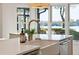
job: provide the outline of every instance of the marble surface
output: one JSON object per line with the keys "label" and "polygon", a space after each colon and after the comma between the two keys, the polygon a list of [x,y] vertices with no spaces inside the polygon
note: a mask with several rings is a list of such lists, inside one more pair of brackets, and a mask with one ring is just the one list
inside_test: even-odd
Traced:
{"label": "marble surface", "polygon": [[48,36],[47,34],[37,34],[39,35],[35,34],[34,37],[34,39],[39,38],[42,40],[62,40],[72,37],[72,35],[52,35]]}
{"label": "marble surface", "polygon": [[[72,37],[72,35],[62,35],[58,34],[60,35],[56,34],[53,34],[49,36],[48,34],[34,34],[33,37],[33,39],[40,38],[42,40],[62,40],[66,39],[70,37]],[[11,34],[15,35],[13,34],[18,35],[19,35],[19,33],[11,33]],[[26,36],[28,36],[27,33]]]}
{"label": "marble surface", "polygon": [[26,41],[26,43],[20,43],[20,42],[19,38],[7,39],[9,38],[3,38],[1,39],[0,37],[0,55],[14,55],[21,54],[21,55],[25,53],[27,53],[34,50],[38,49],[42,49],[52,45],[58,44],[58,42],[57,41],[45,40],[36,40]]}
{"label": "marble surface", "polygon": [[41,48],[40,47],[35,45],[31,45],[21,44],[19,40],[19,38],[13,39],[2,39],[2,41],[0,37],[0,55],[14,55],[27,53],[34,50]]}
{"label": "marble surface", "polygon": [[32,41],[28,41],[27,40],[26,45],[35,45],[40,46],[40,49],[42,49],[52,45],[59,44],[59,42],[58,41],[48,40],[30,40]]}

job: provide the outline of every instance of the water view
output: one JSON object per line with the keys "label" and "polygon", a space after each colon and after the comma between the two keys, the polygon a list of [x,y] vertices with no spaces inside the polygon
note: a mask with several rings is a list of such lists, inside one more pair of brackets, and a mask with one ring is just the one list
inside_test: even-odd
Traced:
{"label": "water view", "polygon": [[[72,29],[78,32],[79,32],[79,26],[70,26],[70,29]],[[62,28],[62,26],[53,26],[50,28]],[[48,29],[48,26],[41,26],[41,28]]]}

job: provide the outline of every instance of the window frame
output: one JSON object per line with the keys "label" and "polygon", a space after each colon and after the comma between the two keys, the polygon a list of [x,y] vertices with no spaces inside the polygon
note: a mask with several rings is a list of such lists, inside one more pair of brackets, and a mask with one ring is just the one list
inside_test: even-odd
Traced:
{"label": "window frame", "polygon": [[[17,10],[17,31],[20,31],[21,29],[19,26],[20,22],[19,24],[19,17],[22,16],[23,16],[24,20],[23,18],[23,26],[25,30],[26,28],[26,20],[27,22],[26,18],[30,18],[30,13],[29,15],[30,8],[28,8],[18,7]],[[18,14],[18,9],[23,9],[24,13],[23,11],[23,14]],[[26,11],[28,11],[27,15],[26,12]]]}

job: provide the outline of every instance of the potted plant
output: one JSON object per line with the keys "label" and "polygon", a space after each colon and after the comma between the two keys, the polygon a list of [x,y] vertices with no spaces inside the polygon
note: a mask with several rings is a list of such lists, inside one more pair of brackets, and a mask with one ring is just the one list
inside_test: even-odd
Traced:
{"label": "potted plant", "polygon": [[32,41],[33,34],[35,33],[35,29],[30,29],[32,30],[26,29],[25,28],[25,33],[27,33],[29,42],[31,39]]}

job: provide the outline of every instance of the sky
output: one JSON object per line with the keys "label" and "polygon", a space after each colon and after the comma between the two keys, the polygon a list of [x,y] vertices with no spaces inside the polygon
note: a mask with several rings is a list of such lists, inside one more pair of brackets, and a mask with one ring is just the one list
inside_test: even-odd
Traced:
{"label": "sky", "polygon": [[[79,4],[72,4],[74,5],[70,5],[70,19],[71,19],[75,21],[79,19]],[[52,7],[53,11],[52,9],[53,13],[52,11],[52,21],[62,21],[60,16],[60,12],[59,8],[57,9]],[[41,14],[40,20],[43,21],[48,21],[48,9],[46,12]]]}
{"label": "sky", "polygon": [[70,12],[70,19],[74,19],[75,22],[78,18],[79,20],[79,4],[75,4],[77,5],[71,5]]}

